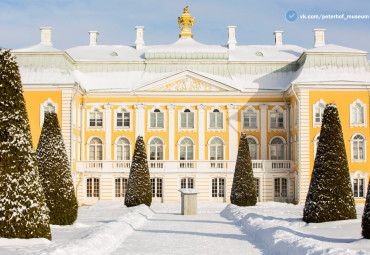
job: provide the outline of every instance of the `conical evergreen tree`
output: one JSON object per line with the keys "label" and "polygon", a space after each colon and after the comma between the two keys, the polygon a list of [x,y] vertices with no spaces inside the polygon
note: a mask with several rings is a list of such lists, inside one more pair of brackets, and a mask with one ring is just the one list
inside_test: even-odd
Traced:
{"label": "conical evergreen tree", "polygon": [[149,169],[147,160],[147,156],[144,141],[142,136],[138,136],[135,146],[133,158],[130,170],[130,173],[128,181],[126,194],[125,201],[125,205],[128,207],[136,206],[141,204],[145,204],[150,207],[152,200],[152,188],[151,186]]}
{"label": "conical evergreen tree", "polygon": [[362,236],[365,238],[370,239],[370,180],[369,178],[368,189],[366,199],[366,201],[362,218]]}
{"label": "conical evergreen tree", "polygon": [[242,133],[240,139],[237,159],[235,169],[232,187],[230,199],[232,204],[240,206],[252,206],[256,205],[257,201],[257,195],[252,166],[252,162],[250,157],[249,146],[246,134]]}
{"label": "conical evergreen tree", "polygon": [[303,220],[308,223],[312,222],[316,223],[321,222],[352,219],[356,219],[355,203],[352,188],[347,158],[341,125],[336,104],[328,104],[324,111],[320,136],[309,189],[306,200],[303,216]]}
{"label": "conical evergreen tree", "polygon": [[15,58],[9,50],[0,50],[0,237],[9,238],[44,238],[51,239],[51,235],[49,221],[49,211],[46,205],[42,188],[39,177],[35,153],[33,148],[30,129],[19,71]]}
{"label": "conical evergreen tree", "polygon": [[77,218],[78,209],[78,205],[76,197],[66,149],[64,143],[61,131],[56,113],[46,113],[36,153],[40,177],[46,200],[47,205],[50,211],[50,224],[61,225],[70,225],[74,223]]}

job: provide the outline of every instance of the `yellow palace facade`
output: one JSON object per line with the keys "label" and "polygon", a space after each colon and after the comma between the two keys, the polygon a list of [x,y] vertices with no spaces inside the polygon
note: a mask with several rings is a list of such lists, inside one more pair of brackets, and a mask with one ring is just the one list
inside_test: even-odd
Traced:
{"label": "yellow palace facade", "polygon": [[357,202],[364,202],[370,170],[367,148],[367,139],[370,134],[369,124],[370,68],[366,52],[325,43],[325,29],[314,29],[314,48],[308,49],[282,43],[283,31],[274,31],[275,45],[237,45],[235,26],[228,26],[228,41],[226,46],[202,44],[194,40],[191,31],[194,21],[186,8],[179,20],[181,31],[179,40],[172,44],[147,46],[144,42],[144,27],[136,27],[137,36],[134,46],[112,45],[97,45],[98,31],[89,31],[91,44],[64,50],[53,49],[51,37],[51,27],[41,27],[41,42],[35,46],[14,50],[20,69],[34,146],[36,149],[43,122],[44,112],[57,111],[70,161],[79,204],[92,204],[99,200],[123,200],[136,137],[142,134],[146,145],[153,192],[153,202],[180,202],[179,188],[196,188],[199,192],[198,201],[229,201],[240,133],[244,131],[248,136],[259,201],[274,201],[304,203],[309,185],[320,129],[323,110],[326,103],[336,103],[340,113],[354,193]]}

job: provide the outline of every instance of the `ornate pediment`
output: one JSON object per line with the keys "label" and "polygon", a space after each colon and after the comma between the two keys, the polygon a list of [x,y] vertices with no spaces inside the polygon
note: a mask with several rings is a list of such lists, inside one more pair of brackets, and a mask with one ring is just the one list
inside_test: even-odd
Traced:
{"label": "ornate pediment", "polygon": [[156,87],[151,90],[152,91],[194,91],[198,92],[207,91],[225,91],[225,90],[215,86],[210,85],[194,79],[190,78],[186,78],[182,79],[162,85]]}

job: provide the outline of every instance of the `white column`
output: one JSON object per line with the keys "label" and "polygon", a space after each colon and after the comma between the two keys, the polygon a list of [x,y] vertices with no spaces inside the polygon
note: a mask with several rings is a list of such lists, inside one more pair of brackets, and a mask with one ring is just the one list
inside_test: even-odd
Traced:
{"label": "white column", "polygon": [[206,129],[205,124],[205,112],[206,106],[201,104],[197,106],[198,112],[198,155],[198,160],[205,160],[205,133]]}
{"label": "white column", "polygon": [[261,143],[260,141],[261,147],[261,160],[267,160],[267,150],[268,146],[267,141],[267,123],[268,125],[267,116],[267,112],[268,106],[263,104],[264,105],[259,105],[261,117]]}
{"label": "white column", "polygon": [[145,111],[146,105],[141,103],[140,104],[136,104],[134,105],[135,111],[135,135],[136,139],[140,134],[144,139],[145,131]]}
{"label": "white column", "polygon": [[106,156],[106,160],[112,160],[111,153],[112,135],[112,105],[108,104],[104,105],[105,110],[106,108],[105,117],[105,146]]}
{"label": "white column", "polygon": [[228,111],[228,124],[229,128],[228,133],[229,137],[228,141],[229,155],[229,160],[235,161],[237,157],[238,145],[238,112],[239,106],[231,104],[227,105]]}
{"label": "white column", "polygon": [[84,104],[82,104],[81,109],[82,107],[81,114],[81,147],[81,152],[80,150],[81,156],[81,161],[87,160],[89,159],[85,159],[85,146],[86,148],[85,139],[85,128],[86,130],[85,123],[85,118],[86,114],[85,113],[86,109]]}
{"label": "white column", "polygon": [[176,106],[171,104],[167,106],[169,117],[169,123],[168,121],[169,127],[168,135],[169,143],[169,160],[174,160],[175,144],[175,110]]}

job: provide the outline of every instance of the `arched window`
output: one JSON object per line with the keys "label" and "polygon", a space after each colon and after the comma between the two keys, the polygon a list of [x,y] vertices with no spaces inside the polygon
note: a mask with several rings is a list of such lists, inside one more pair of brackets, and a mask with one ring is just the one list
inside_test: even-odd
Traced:
{"label": "arched window", "polygon": [[246,129],[256,129],[257,127],[257,112],[252,110],[250,107],[248,110],[243,113],[243,128]]}
{"label": "arched window", "polygon": [[45,113],[48,112],[53,112],[57,113],[58,111],[57,107],[59,106],[55,103],[54,103],[49,97],[44,103],[40,104],[40,127],[42,127],[44,122]]}
{"label": "arched window", "polygon": [[117,146],[117,160],[130,160],[130,154],[131,156],[130,149],[130,143],[128,139],[123,137],[119,139],[116,146]]}
{"label": "arched window", "polygon": [[103,144],[102,140],[96,137],[92,139],[89,144],[89,160],[103,160]]}
{"label": "arched window", "polygon": [[366,141],[365,137],[361,134],[358,133],[358,134],[353,135],[351,139],[352,157],[352,161],[363,161],[365,160],[366,150]]}
{"label": "arched window", "polygon": [[313,105],[313,114],[314,112],[313,121],[314,127],[320,127],[322,122],[323,115],[326,104],[323,100],[320,99],[317,103]]}
{"label": "arched window", "polygon": [[279,137],[276,137],[272,139],[270,143],[270,160],[285,160],[285,141],[283,141],[283,139]]}
{"label": "arched window", "polygon": [[179,159],[182,160],[194,160],[194,144],[192,140],[188,138],[184,138],[180,143],[180,152]]}
{"label": "arched window", "polygon": [[149,146],[149,150],[150,160],[163,160],[164,156],[164,145],[162,141],[162,140],[157,137],[153,139],[152,139]]}
{"label": "arched window", "polygon": [[269,113],[270,124],[269,128],[272,129],[284,129],[285,127],[285,112],[281,107],[277,105],[273,109],[268,111]]}
{"label": "arched window", "polygon": [[249,146],[250,154],[252,160],[257,160],[258,158],[258,143],[257,139],[256,139],[253,137],[249,137],[247,138]]}
{"label": "arched window", "polygon": [[47,104],[44,108],[44,114],[47,112],[55,112],[55,106],[51,103],[47,103]]}
{"label": "arched window", "polygon": [[209,119],[210,122],[209,127],[212,129],[222,129],[223,127],[223,113],[218,109],[214,109],[213,111],[208,114],[210,114]]}
{"label": "arched window", "polygon": [[351,109],[350,113],[351,117],[351,125],[356,126],[363,126],[365,123],[365,104],[364,104],[358,99],[350,105],[350,109]]}
{"label": "arched window", "polygon": [[210,150],[210,160],[224,160],[224,144],[222,140],[220,138],[216,137],[211,140],[209,148]]}

